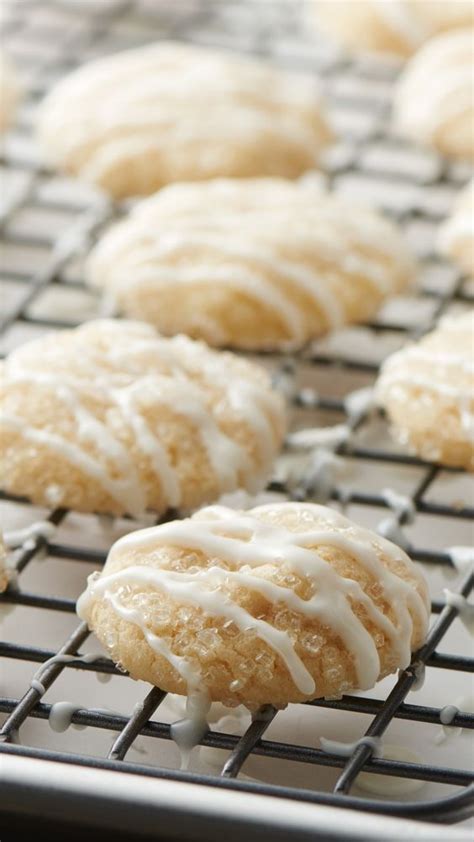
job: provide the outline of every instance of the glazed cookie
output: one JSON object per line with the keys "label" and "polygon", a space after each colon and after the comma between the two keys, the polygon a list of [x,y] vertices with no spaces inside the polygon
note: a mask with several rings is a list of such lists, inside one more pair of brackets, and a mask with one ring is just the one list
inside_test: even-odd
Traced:
{"label": "glazed cookie", "polygon": [[474,159],[474,136],[473,132],[474,110],[472,71],[474,56],[474,29],[466,28],[440,35],[426,44],[407,65],[395,88],[393,108],[393,121],[395,129],[402,135],[415,141],[432,147],[442,154],[457,158]]}
{"label": "glazed cookie", "polygon": [[282,179],[253,179],[174,184],[136,205],[129,218],[112,228],[94,250],[86,270],[90,284],[103,290],[114,307],[132,317],[151,322],[165,334],[186,333],[215,345],[254,349],[276,349],[297,346],[347,322],[364,320],[374,315],[384,298],[405,287],[414,277],[414,264],[402,239],[392,224],[369,210],[355,208],[327,195],[311,179],[294,182]]}
{"label": "glazed cookie", "polygon": [[9,582],[9,576],[6,564],[6,550],[4,541],[2,533],[0,531],[0,594],[7,589]]}
{"label": "glazed cookie", "polygon": [[0,132],[5,131],[12,121],[17,105],[19,94],[19,89],[14,70],[9,60],[3,52],[0,52]]}
{"label": "glazed cookie", "polygon": [[371,688],[379,678],[409,664],[412,651],[423,644],[430,612],[426,585],[420,573],[401,549],[331,509],[313,504],[281,503],[239,512],[222,506],[205,508],[188,520],[172,522],[125,536],[113,546],[102,573],[93,573],[77,605],[80,618],[85,619],[115,660],[136,679],[142,679],[173,693],[207,692],[210,700],[255,707],[267,703],[283,708],[287,703],[343,694],[350,690]]}
{"label": "glazed cookie", "polygon": [[442,320],[438,328],[419,342],[392,355],[383,365],[376,389],[377,401],[384,407],[393,426],[397,439],[425,459],[474,471],[474,311],[456,317]]}
{"label": "glazed cookie", "polygon": [[2,412],[0,416],[3,459],[4,487],[11,493],[27,496],[36,503],[63,506],[84,511],[139,515],[148,509],[162,512],[170,507],[188,510],[239,486],[254,491],[264,484],[284,435],[284,412],[282,398],[272,390],[267,374],[256,365],[228,354],[213,352],[203,345],[180,336],[170,340],[159,337],[151,327],[141,323],[105,320],[91,322],[76,329],[53,333],[29,343],[11,353],[3,365]]}
{"label": "glazed cookie", "polygon": [[461,193],[450,217],[440,228],[438,239],[438,245],[440,252],[448,257],[455,263],[470,277],[474,277],[474,179]]}
{"label": "glazed cookie", "polygon": [[257,175],[280,175],[292,178],[313,167],[331,136],[316,93],[314,80],[299,74],[289,74],[253,60],[226,53],[175,43],[162,42],[95,61],[79,69],[58,84],[44,103],[39,125],[39,135],[46,159],[54,166],[97,184],[117,198],[151,193],[168,182],[207,179],[219,176],[243,177]]}
{"label": "glazed cookie", "polygon": [[359,2],[334,2],[334,0],[312,0],[311,11],[317,26],[351,49],[358,51],[371,51],[389,53],[404,56],[410,55],[421,47],[427,39],[440,32],[473,24],[473,3],[460,0],[371,0],[359,0]]}

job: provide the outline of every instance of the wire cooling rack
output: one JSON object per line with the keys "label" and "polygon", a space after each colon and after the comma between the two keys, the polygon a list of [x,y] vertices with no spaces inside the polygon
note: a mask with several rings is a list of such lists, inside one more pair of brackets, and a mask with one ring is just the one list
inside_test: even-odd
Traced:
{"label": "wire cooling rack", "polygon": [[[427,746],[440,730],[441,704],[406,702],[425,666],[437,689],[432,698],[451,703],[450,688],[465,691],[474,666],[469,639],[464,637],[457,610],[440,597],[444,575],[455,575],[451,546],[470,546],[474,488],[465,474],[416,459],[390,440],[385,420],[363,401],[358,406],[347,396],[374,383],[381,360],[405,341],[430,329],[441,315],[463,309],[473,301],[470,283],[434,254],[434,233],[470,172],[463,165],[446,163],[430,152],[415,149],[389,134],[390,90],[398,68],[395,64],[367,59],[352,61],[302,27],[298,0],[238,2],[116,2],[25,2],[5,6],[3,41],[21,73],[25,95],[15,128],[7,136],[3,150],[1,227],[4,300],[0,339],[3,353],[51,328],[70,327],[98,314],[97,302],[81,281],[81,261],[103,227],[121,211],[93,190],[45,170],[39,162],[31,131],[35,107],[51,84],[79,63],[105,53],[169,37],[269,56],[281,64],[318,75],[341,139],[327,157],[328,180],[338,193],[377,205],[399,222],[422,263],[418,293],[390,301],[372,323],[347,329],[311,345],[297,356],[261,355],[292,404],[292,429],[346,426],[345,435],[328,450],[286,447],[267,492],[284,498],[326,501],[343,508],[359,522],[378,528],[407,547],[413,559],[426,564],[433,588],[433,620],[428,641],[400,677],[386,680],[372,692],[295,706],[283,739],[274,739],[275,727],[289,715],[270,708],[236,734],[213,728],[202,738],[202,752],[218,750],[220,770],[179,771],[163,759],[174,714],[165,715],[166,693],[134,683],[136,703],[126,715],[91,705],[76,705],[71,717],[72,726],[86,726],[93,741],[70,731],[64,745],[51,730],[37,735],[33,725],[49,719],[53,705],[41,699],[69,677],[68,699],[83,699],[85,676],[113,677],[115,694],[127,700],[131,681],[106,658],[52,662],[36,673],[42,684],[30,684],[36,669],[57,654],[76,655],[87,650],[89,632],[75,620],[75,601],[90,571],[103,563],[112,539],[141,524],[73,514],[62,509],[46,512],[5,494],[0,498],[5,529],[46,520],[56,528],[52,537],[26,531],[12,557],[18,575],[0,599],[5,639],[0,642],[4,686],[17,692],[0,697],[1,755],[46,760],[97,770],[122,770],[145,779],[185,782],[301,802],[435,822],[460,822],[472,815],[474,786],[468,750],[441,742],[428,760],[375,758],[367,745],[357,745],[347,759],[314,746],[323,725],[332,723],[332,734],[349,733],[356,721],[357,735],[381,736],[398,724],[397,741]],[[405,792],[399,797],[362,796],[357,788],[362,771],[432,786],[429,796]],[[139,762],[128,757],[142,740],[161,746],[158,755]],[[474,574],[468,570],[449,587],[467,598],[474,584]],[[474,715],[461,709],[450,724],[464,730],[460,742],[474,726]],[[221,837],[223,815],[206,828],[207,839]],[[355,838],[356,827],[352,818],[340,838]],[[19,785],[6,786],[14,811]],[[102,827],[118,827],[109,815]],[[387,486],[404,495],[394,500]],[[311,824],[316,833],[322,813]],[[264,765],[252,770],[259,757]]]}

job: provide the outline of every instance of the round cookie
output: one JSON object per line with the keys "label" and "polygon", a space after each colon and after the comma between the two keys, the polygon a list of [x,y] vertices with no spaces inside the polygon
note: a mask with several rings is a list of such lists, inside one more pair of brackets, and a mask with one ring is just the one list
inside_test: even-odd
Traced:
{"label": "round cookie", "polygon": [[301,74],[289,74],[245,57],[171,42],[161,42],[90,62],[59,83],[44,101],[39,122],[39,136],[46,160],[52,165],[98,185],[116,198],[151,193],[167,183],[186,180],[203,180],[219,176],[246,177],[256,175],[278,175],[294,177],[315,166],[331,135],[315,90],[314,80]]}
{"label": "round cookie", "polygon": [[377,402],[385,409],[392,424],[395,436],[402,443],[407,445],[424,459],[474,471],[474,310],[460,316],[443,319],[437,329],[416,343],[392,355],[383,365],[376,389]]}
{"label": "round cookie", "polygon": [[128,534],[113,545],[102,573],[93,573],[77,607],[79,616],[86,621],[113,658],[136,679],[142,679],[173,693],[207,693],[210,700],[253,707],[268,703],[282,708],[288,703],[371,688],[379,678],[409,664],[411,653],[423,643],[427,630],[429,607],[427,587],[421,574],[401,549],[331,509],[314,504],[281,503],[239,512],[219,505],[203,509],[191,518]]}
{"label": "round cookie", "polygon": [[6,562],[7,555],[6,554],[6,549],[2,533],[0,531],[0,594],[7,589],[9,582],[9,573],[7,569]]}
{"label": "round cookie", "polygon": [[159,337],[151,327],[141,323],[99,320],[71,330],[48,334],[13,351],[2,366],[2,411],[0,415],[4,486],[8,492],[27,496],[36,503],[69,507],[77,510],[138,515],[149,509],[162,512],[170,507],[188,510],[239,487],[254,491],[263,486],[282,440],[285,425],[283,399],[271,387],[268,375],[260,367],[229,354],[216,352],[183,336],[170,340]]}
{"label": "round cookie", "polygon": [[357,51],[371,51],[408,56],[421,47],[427,39],[440,32],[473,24],[473,3],[462,0],[383,0],[363,0],[363,2],[334,2],[334,0],[312,0],[311,13],[316,25],[347,47]]}
{"label": "round cookie", "polygon": [[311,178],[294,182],[282,179],[215,180],[207,182],[172,185],[136,205],[129,217],[112,228],[92,252],[86,272],[90,284],[103,290],[110,304],[131,317],[151,322],[164,334],[186,333],[216,346],[230,346],[249,349],[274,349],[297,347],[331,329],[373,316],[386,296],[396,293],[413,280],[415,267],[401,236],[392,224],[370,210],[357,208],[324,194]]}
{"label": "round cookie", "polygon": [[474,277],[474,179],[461,192],[450,217],[440,228],[438,236],[438,247],[440,252],[448,257],[461,268],[463,272],[470,277]]}
{"label": "round cookie", "polygon": [[446,156],[463,159],[474,159],[474,141],[473,134],[474,106],[472,72],[474,56],[474,28],[464,28],[440,35],[428,42],[408,63],[395,88],[393,106],[393,123],[396,131],[420,144],[426,144]]}
{"label": "round cookie", "polygon": [[12,121],[15,112],[19,96],[19,89],[15,73],[10,61],[4,53],[0,51],[0,132],[4,132],[8,128]]}

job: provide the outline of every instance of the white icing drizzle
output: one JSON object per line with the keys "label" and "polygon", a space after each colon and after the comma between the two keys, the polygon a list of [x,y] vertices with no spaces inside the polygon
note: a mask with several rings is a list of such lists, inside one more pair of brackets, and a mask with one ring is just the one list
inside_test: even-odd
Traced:
{"label": "white icing drizzle", "polygon": [[47,540],[51,539],[55,534],[57,527],[49,521],[41,521],[21,529],[4,532],[4,539],[7,546],[12,549],[20,546],[30,539],[34,539],[41,536]]}
{"label": "white icing drizzle", "polygon": [[[247,169],[249,156],[261,157],[262,134],[280,152],[275,169],[284,168],[278,161],[283,154],[302,156],[301,169],[315,166],[319,149],[327,139],[328,130],[321,114],[314,80],[307,76],[280,72],[260,62],[218,51],[162,41],[91,62],[61,81],[51,92],[43,106],[40,122],[40,139],[50,162],[67,164],[89,180],[101,183],[116,171],[147,159],[151,187],[192,176],[210,177],[221,170],[236,169],[235,175],[242,175],[239,166],[240,152],[243,147],[243,169]],[[223,152],[229,147],[237,152],[234,167]],[[67,131],[64,130],[64,109],[67,105]],[[202,113],[208,113],[213,118],[202,121]]]}
{"label": "white icing drizzle", "polygon": [[406,522],[411,523],[415,516],[415,509],[413,501],[411,498],[396,491],[390,488],[386,488],[382,490],[381,495],[384,500],[387,504],[394,512],[397,516],[405,518]]}
{"label": "white icing drizzle", "polygon": [[[474,369],[472,334],[474,327],[474,312],[468,312],[462,316],[442,321],[436,330],[426,336],[416,345],[407,347],[393,354],[384,362],[377,385],[377,400],[383,405],[389,398],[406,399],[410,391],[420,391],[423,409],[426,411],[430,396],[450,404],[458,411],[463,433],[467,441],[474,442],[474,403],[472,385],[472,376]],[[455,331],[455,341],[459,346],[459,350],[452,350],[449,333]]]}
{"label": "white icing drizzle", "polygon": [[440,717],[441,727],[434,741],[438,745],[453,737],[459,736],[463,732],[463,727],[457,727],[450,725],[459,712],[474,713],[474,696],[472,692],[456,699],[455,704],[450,704],[444,707],[440,712]]}
{"label": "white icing drizzle", "polygon": [[[169,187],[137,205],[129,219],[110,230],[92,253],[87,270],[89,281],[119,301],[141,287],[152,288],[156,293],[174,287],[219,285],[247,295],[266,313],[277,318],[291,345],[300,344],[322,330],[333,329],[347,322],[344,285],[367,282],[378,300],[405,284],[412,273],[411,259],[398,242],[393,229],[377,216],[366,211],[348,207],[333,198],[312,193],[300,183],[274,179],[240,181],[214,180],[205,185],[182,184]],[[198,318],[207,325],[215,341],[225,340],[219,319],[204,308]],[[293,231],[290,214],[292,207],[300,217],[298,229]]]}
{"label": "white icing drizzle", "polygon": [[410,547],[410,543],[405,535],[397,517],[392,517],[383,518],[377,526],[377,533],[380,535],[396,544],[404,550],[408,551]]}
{"label": "white icing drizzle", "polygon": [[443,590],[445,597],[446,604],[457,609],[459,617],[467,630],[472,635],[474,635],[474,604],[468,602],[468,600],[463,596],[453,592],[445,588]]}
{"label": "white icing drizzle", "polygon": [[31,688],[35,690],[39,695],[41,697],[46,692],[46,688],[45,687],[38,679],[34,678],[33,678],[30,683]]}
{"label": "white icing drizzle", "polygon": [[[356,779],[356,784],[359,789],[374,794],[391,797],[397,797],[414,793],[426,785],[426,781],[413,778],[399,778],[399,777],[366,772],[361,772]],[[400,745],[390,745],[384,744],[382,750],[382,759],[416,763],[421,763],[422,759],[418,754],[404,746]]]}
{"label": "white icing drizzle", "polygon": [[470,546],[455,546],[447,549],[446,551],[457,571],[464,574],[474,568],[474,547]]}
{"label": "white icing drizzle", "polygon": [[325,503],[331,496],[335,486],[337,476],[345,463],[328,448],[318,448],[311,456],[300,483],[303,484],[305,496],[310,496],[321,503]]}
{"label": "white icing drizzle", "polygon": [[[258,487],[267,473],[276,447],[276,434],[270,419],[282,416],[278,396],[242,375],[233,374],[218,355],[184,337],[165,341],[144,325],[142,341],[134,323],[122,323],[118,328],[106,320],[84,326],[70,334],[69,341],[78,343],[77,353],[82,357],[74,374],[53,371],[63,355],[61,343],[54,350],[52,337],[33,343],[10,356],[5,365],[7,387],[25,384],[52,391],[73,417],[76,442],[49,429],[37,427],[5,410],[0,415],[1,422],[5,428],[18,432],[27,440],[48,448],[93,479],[131,514],[140,517],[147,507],[147,491],[137,470],[135,454],[124,445],[110,422],[100,420],[86,405],[91,399],[109,407],[107,417],[118,409],[122,420],[133,434],[137,448],[147,457],[149,466],[161,485],[166,502],[175,507],[180,505],[182,494],[177,466],[173,466],[159,435],[144,418],[142,411],[149,403],[165,406],[187,419],[199,435],[201,443],[223,491],[237,488],[243,476],[248,485]],[[251,429],[256,441],[261,470],[250,459],[246,449],[223,431],[209,407],[207,392],[192,379],[194,373],[208,384],[221,388],[230,406]],[[112,339],[116,332],[117,346],[112,342],[100,351],[100,358],[89,349],[88,336],[93,330]],[[47,372],[36,370],[30,355],[36,343],[39,357],[42,343],[46,353],[42,365],[51,369]],[[169,373],[145,373],[152,354],[170,368]],[[119,347],[128,339],[132,340],[129,355]],[[144,364],[139,362],[141,353],[149,355]],[[42,532],[54,528],[49,523]]]}
{"label": "white icing drizzle", "polygon": [[69,663],[75,661],[75,662],[92,663],[96,661],[101,660],[105,657],[104,654],[98,653],[88,653],[83,655],[57,654],[43,662],[33,677],[30,683],[30,686],[42,695],[46,692],[46,689],[41,682],[41,678],[47,668],[53,664],[58,663]]}
{"label": "white icing drizzle", "polygon": [[374,391],[373,387],[366,387],[356,390],[346,395],[344,401],[344,407],[349,419],[349,423],[353,425],[369,412],[374,407]]}
{"label": "white icing drizzle", "polygon": [[287,436],[286,442],[292,447],[304,449],[318,447],[333,448],[337,447],[345,441],[350,434],[350,429],[346,424],[341,424],[330,427],[302,429],[291,433]]}
{"label": "white icing drizzle", "polygon": [[416,662],[411,669],[415,679],[410,689],[411,692],[417,692],[423,688],[426,676],[426,668],[424,662]]}
{"label": "white icing drizzle", "polygon": [[320,737],[320,744],[323,751],[329,753],[347,757],[351,756],[359,746],[368,746],[371,750],[372,756],[380,756],[382,752],[382,738],[365,736],[355,742],[349,743],[342,742]]}
{"label": "white icing drizzle", "polygon": [[450,120],[466,115],[466,119],[473,107],[471,92],[472,84],[471,71],[473,51],[472,30],[467,28],[443,34],[433,39],[418,52],[401,77],[395,93],[395,122],[401,131],[420,140],[430,139],[446,126]]}
{"label": "white icing drizzle", "polygon": [[426,28],[420,19],[413,14],[413,10],[405,0],[376,0],[376,2],[372,2],[378,16],[382,19],[383,23],[406,43],[410,47],[418,47],[430,33]]}
{"label": "white icing drizzle", "polygon": [[468,186],[462,190],[451,217],[441,226],[438,236],[438,245],[442,253],[455,257],[458,246],[461,246],[464,240],[472,243],[474,239],[474,220],[473,216],[474,194],[474,180],[472,180]]}
{"label": "white icing drizzle", "polygon": [[450,725],[455,717],[459,713],[459,709],[454,705],[446,705],[440,712],[440,722],[444,725]]}
{"label": "white icing drizzle", "polygon": [[[402,667],[410,662],[410,643],[413,624],[411,610],[425,626],[427,622],[427,607],[412,585],[397,576],[381,564],[374,549],[372,533],[359,528],[333,510],[311,506],[310,511],[318,510],[325,527],[304,532],[292,532],[281,526],[259,519],[257,515],[293,505],[289,503],[260,507],[247,514],[216,506],[205,509],[196,518],[168,523],[124,536],[113,547],[109,556],[110,563],[123,551],[150,550],[157,546],[172,546],[204,553],[210,558],[219,558],[231,565],[233,569],[224,569],[215,565],[192,572],[182,572],[147,566],[133,565],[115,572],[91,575],[87,589],[77,602],[78,615],[86,620],[90,605],[97,598],[106,598],[120,617],[139,626],[151,647],[172,664],[191,689],[199,687],[200,676],[184,657],[176,656],[165,641],[150,632],[140,611],[124,605],[119,597],[124,586],[164,591],[179,602],[194,604],[210,615],[232,621],[242,631],[252,628],[283,661],[294,683],[303,694],[311,695],[317,690],[312,677],[296,651],[295,642],[289,634],[253,616],[228,596],[222,597],[221,585],[234,582],[260,593],[271,602],[284,604],[293,610],[328,625],[341,639],[353,658],[359,686],[363,689],[371,688],[379,676],[380,662],[374,640],[352,609],[351,600],[361,603],[370,618],[390,640]],[[340,577],[332,566],[323,559],[314,548],[321,545],[337,548],[355,558],[368,572],[376,577],[388,602],[397,606],[397,617],[394,624],[376,605],[356,581]],[[303,576],[309,576],[316,584],[315,595],[304,601],[291,589],[258,576],[259,567],[268,564],[283,564]],[[393,545],[383,542],[383,552],[397,562],[410,563]]]}
{"label": "white icing drizzle", "polygon": [[210,709],[211,703],[206,693],[201,691],[195,691],[188,695],[186,701],[186,714],[185,718],[176,722],[171,725],[170,732],[172,737],[179,749],[181,759],[180,768],[184,770],[189,768],[190,757],[192,749],[197,745],[208,730],[208,724],[207,717]]}
{"label": "white icing drizzle", "polygon": [[71,719],[74,713],[82,708],[83,706],[65,701],[61,701],[52,705],[50,711],[48,719],[49,724],[52,730],[59,733],[65,732],[71,724]]}

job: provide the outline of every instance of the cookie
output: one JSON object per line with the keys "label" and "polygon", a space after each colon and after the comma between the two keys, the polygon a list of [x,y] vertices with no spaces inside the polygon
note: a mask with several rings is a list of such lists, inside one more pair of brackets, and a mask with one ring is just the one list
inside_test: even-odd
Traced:
{"label": "cookie", "polygon": [[276,175],[294,177],[315,166],[331,135],[316,92],[314,80],[301,74],[289,74],[257,61],[231,54],[172,42],[161,42],[90,62],[59,83],[44,103],[39,122],[39,136],[46,160],[53,166],[100,186],[116,198],[151,193],[167,183],[186,180],[203,180],[219,176],[245,177],[257,175]]}
{"label": "cookie", "polygon": [[386,411],[397,439],[424,459],[474,471],[474,310],[460,316],[443,319],[437,329],[418,342],[392,355],[383,365],[376,388],[376,400]]}
{"label": "cookie", "polygon": [[0,132],[4,131],[8,128],[12,121],[15,113],[19,97],[19,88],[15,72],[10,61],[4,53],[0,51]]}
{"label": "cookie", "polygon": [[229,354],[216,352],[183,336],[165,340],[143,323],[98,320],[72,330],[52,333],[14,350],[3,365],[1,429],[4,487],[8,492],[27,496],[36,503],[69,507],[80,511],[140,515],[147,509],[162,512],[170,507],[187,510],[216,499],[221,493],[241,487],[252,491],[263,487],[283,437],[285,422],[283,399],[271,387],[268,375],[260,367]]}
{"label": "cookie", "polygon": [[288,703],[371,688],[379,678],[409,664],[412,651],[421,645],[426,635],[429,613],[428,593],[422,575],[401,549],[331,509],[313,504],[283,503],[261,506],[245,512],[218,506],[205,508],[188,520],[172,522],[125,536],[113,546],[102,573],[93,573],[78,603],[78,615],[87,622],[114,659],[136,679],[142,679],[173,693],[205,692],[210,700],[232,705],[242,703],[253,708],[266,703],[282,708]]}
{"label": "cookie", "polygon": [[440,252],[450,258],[468,277],[474,277],[474,179],[462,190],[450,217],[440,228],[438,236],[438,248]]}
{"label": "cookie", "polygon": [[6,564],[6,550],[4,541],[2,533],[0,531],[0,594],[7,589],[9,582],[9,575]]}
{"label": "cookie", "polygon": [[393,225],[374,212],[352,206],[328,196],[311,179],[295,181],[279,179],[219,180],[171,185],[137,204],[129,217],[108,231],[91,255],[86,272],[90,283],[104,291],[109,304],[133,318],[149,321],[167,335],[182,332],[216,346],[231,346],[247,349],[277,349],[300,346],[307,341],[348,322],[364,320],[374,315],[384,298],[402,289],[413,280],[415,268],[407,247]]}
{"label": "cookie", "polygon": [[365,0],[361,2],[334,2],[334,0],[313,0],[310,8],[315,24],[345,46],[356,51],[372,51],[403,56],[409,56],[423,45],[427,39],[440,32],[473,24],[473,3],[460,0],[452,0],[441,2],[429,0]]}
{"label": "cookie", "polygon": [[393,124],[398,134],[433,148],[443,155],[461,159],[474,160],[473,124],[474,118],[474,100],[472,92],[472,69],[474,57],[474,29],[464,28],[440,35],[430,41],[408,62],[395,87],[393,107]]}

